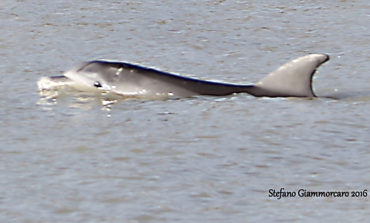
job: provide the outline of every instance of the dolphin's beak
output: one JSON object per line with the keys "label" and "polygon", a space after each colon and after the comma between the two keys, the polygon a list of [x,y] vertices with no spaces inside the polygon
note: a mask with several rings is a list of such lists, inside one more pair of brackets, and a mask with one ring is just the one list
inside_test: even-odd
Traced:
{"label": "dolphin's beak", "polygon": [[51,90],[59,88],[65,86],[69,86],[75,83],[74,82],[74,81],[65,76],[61,75],[63,76],[56,76],[46,77],[42,77],[37,83],[39,91],[47,90]]}

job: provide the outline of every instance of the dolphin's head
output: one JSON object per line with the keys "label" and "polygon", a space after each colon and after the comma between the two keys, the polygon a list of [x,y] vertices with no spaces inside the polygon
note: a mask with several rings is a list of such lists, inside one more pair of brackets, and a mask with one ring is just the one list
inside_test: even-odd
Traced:
{"label": "dolphin's head", "polygon": [[105,91],[109,91],[114,90],[115,86],[114,82],[116,81],[118,77],[117,72],[121,71],[115,67],[107,66],[100,61],[92,61],[84,64],[76,68],[70,70],[64,73],[64,76],[78,83],[85,88],[89,88],[90,90],[94,89]]}

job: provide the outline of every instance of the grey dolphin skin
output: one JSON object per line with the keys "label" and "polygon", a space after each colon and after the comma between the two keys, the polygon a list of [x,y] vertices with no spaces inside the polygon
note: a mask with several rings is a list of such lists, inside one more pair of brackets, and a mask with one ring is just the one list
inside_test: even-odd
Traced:
{"label": "grey dolphin skin", "polygon": [[312,78],[316,70],[320,65],[329,60],[329,56],[324,54],[310,54],[290,61],[277,69],[255,84],[247,85],[241,85],[200,80],[181,76],[153,69],[127,63],[102,60],[97,60],[88,62],[66,72],[62,76],[46,77],[40,79],[38,86],[40,90],[45,90],[60,86],[70,86],[79,90],[88,91],[96,90],[104,92],[111,92],[125,96],[152,97],[158,96],[175,97],[189,97],[199,95],[224,96],[236,93],[246,93],[258,97],[315,97],[312,87]]}

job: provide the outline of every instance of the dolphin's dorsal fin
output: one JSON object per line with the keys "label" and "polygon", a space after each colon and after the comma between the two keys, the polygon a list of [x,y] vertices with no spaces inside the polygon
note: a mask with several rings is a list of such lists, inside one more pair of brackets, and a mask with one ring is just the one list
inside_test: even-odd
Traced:
{"label": "dolphin's dorsal fin", "polygon": [[312,89],[312,78],[316,70],[320,65],[329,60],[329,56],[324,54],[310,54],[293,60],[283,65],[274,71],[254,85],[250,93],[256,96],[279,97],[316,97]]}

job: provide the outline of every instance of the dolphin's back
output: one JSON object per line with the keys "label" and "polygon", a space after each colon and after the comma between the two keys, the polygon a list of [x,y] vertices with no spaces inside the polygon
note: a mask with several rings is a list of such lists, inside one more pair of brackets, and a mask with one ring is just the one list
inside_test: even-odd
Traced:
{"label": "dolphin's back", "polygon": [[220,96],[229,95],[235,93],[247,92],[247,90],[250,86],[214,82],[190,78],[169,73],[133,64],[121,62],[114,62],[98,60],[88,62],[88,63],[76,71],[79,72],[94,72],[100,74],[109,83],[115,86],[114,92],[121,94],[128,94],[129,90],[133,94],[139,92],[148,94],[167,95],[172,95],[182,97],[188,97],[196,95],[207,95]]}

